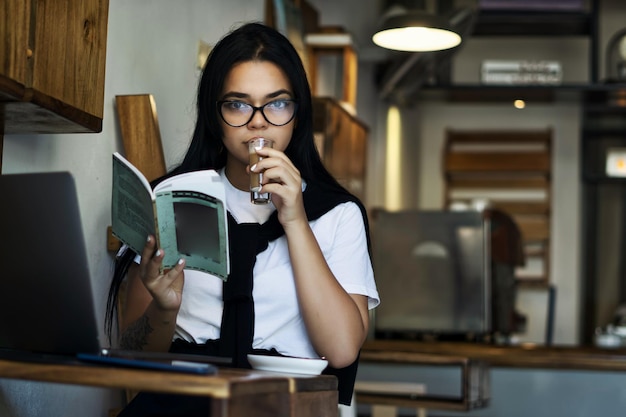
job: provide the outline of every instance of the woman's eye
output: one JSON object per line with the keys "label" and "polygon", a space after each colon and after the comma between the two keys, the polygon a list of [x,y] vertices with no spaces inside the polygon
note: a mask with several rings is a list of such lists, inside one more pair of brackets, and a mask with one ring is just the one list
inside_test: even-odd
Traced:
{"label": "woman's eye", "polygon": [[240,111],[245,110],[249,108],[249,105],[246,103],[235,101],[231,101],[226,103],[228,109],[234,111]]}
{"label": "woman's eye", "polygon": [[287,100],[277,100],[267,104],[267,108],[268,107],[274,110],[280,110],[284,109],[289,105],[289,101]]}

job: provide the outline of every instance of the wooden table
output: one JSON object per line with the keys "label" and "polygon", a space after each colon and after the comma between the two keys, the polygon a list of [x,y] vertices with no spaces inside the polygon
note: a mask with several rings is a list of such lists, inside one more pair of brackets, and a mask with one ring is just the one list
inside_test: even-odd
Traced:
{"label": "wooden table", "polygon": [[[357,402],[416,408],[441,409],[459,411],[466,411],[487,406],[489,401],[490,393],[489,368],[484,361],[461,355],[440,355],[432,353],[421,353],[395,345],[386,345],[380,346],[374,342],[366,342],[361,351],[360,361],[362,365],[367,363],[390,364],[419,365],[449,367],[458,367],[461,371],[461,392],[459,396],[421,394],[417,393],[409,394],[402,392],[360,392],[357,379]],[[417,384],[422,381],[413,381]]]}
{"label": "wooden table", "polygon": [[[490,374],[489,406],[471,414],[485,417],[503,417],[554,416],[585,417],[590,416],[623,417],[626,406],[626,348],[604,349],[588,346],[543,346],[528,344],[509,346],[463,342],[396,340],[368,340],[362,348],[359,372],[362,378],[371,379],[372,372],[365,372],[372,362],[382,362],[381,358],[403,360],[402,364],[408,363],[408,358],[433,357],[435,361],[452,357],[462,357],[486,363]],[[437,371],[423,374],[416,382],[425,384],[428,394],[432,384],[451,386],[456,381],[453,376],[437,379],[432,377]],[[374,370],[381,379],[394,379],[394,374],[381,375],[378,364]]]}
{"label": "wooden table", "polygon": [[241,417],[245,416],[266,417],[317,417],[321,416],[338,417],[338,402],[337,381],[334,376],[314,376],[224,368],[220,368],[216,375],[198,375],[148,370],[81,364],[50,364],[0,360],[0,378],[94,386],[101,387],[193,395],[209,396],[213,399],[209,417]]}
{"label": "wooden table", "polygon": [[395,352],[399,354],[416,354],[445,356],[461,356],[485,362],[491,367],[580,370],[615,371],[626,371],[626,348],[612,349],[605,349],[594,347],[560,346],[544,346],[533,344],[526,344],[515,346],[504,346],[488,344],[457,342],[427,342],[403,340],[368,340],[363,347],[361,357],[367,357],[385,352]]}

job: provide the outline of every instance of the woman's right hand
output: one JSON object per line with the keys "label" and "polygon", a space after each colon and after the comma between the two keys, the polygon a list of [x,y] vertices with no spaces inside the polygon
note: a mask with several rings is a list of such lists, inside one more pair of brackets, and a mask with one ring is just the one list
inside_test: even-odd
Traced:
{"label": "woman's right hand", "polygon": [[154,236],[149,236],[142,252],[141,264],[133,263],[129,268],[127,275],[128,282],[125,300],[122,310],[120,325],[120,346],[125,349],[134,350],[168,351],[175,329],[177,315],[181,304],[184,278],[183,270],[185,265],[184,261],[179,262],[175,267],[165,273],[161,273],[164,252],[157,250]]}
{"label": "woman's right hand", "polygon": [[160,248],[156,248],[156,241],[153,236],[149,236],[143,250],[139,267],[139,274],[142,282],[152,297],[154,302],[159,309],[166,311],[178,311],[181,305],[184,280],[184,271],[185,264],[184,259],[179,260],[175,267],[167,271],[162,271],[162,263],[164,255],[164,251]]}

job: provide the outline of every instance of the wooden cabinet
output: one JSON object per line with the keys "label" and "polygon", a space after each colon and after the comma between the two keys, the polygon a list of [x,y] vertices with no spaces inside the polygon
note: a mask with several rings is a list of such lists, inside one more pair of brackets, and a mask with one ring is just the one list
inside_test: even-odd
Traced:
{"label": "wooden cabinet", "polygon": [[108,0],[68,0],[64,1],[46,0],[4,0],[0,9],[0,98],[0,134],[41,133],[99,132],[102,128],[108,10]]}
{"label": "wooden cabinet", "polygon": [[366,166],[366,157],[368,128],[365,124],[347,111],[334,98],[320,97],[314,97],[313,102],[314,128],[318,150],[326,167],[337,180],[350,191],[362,200],[364,199]]}

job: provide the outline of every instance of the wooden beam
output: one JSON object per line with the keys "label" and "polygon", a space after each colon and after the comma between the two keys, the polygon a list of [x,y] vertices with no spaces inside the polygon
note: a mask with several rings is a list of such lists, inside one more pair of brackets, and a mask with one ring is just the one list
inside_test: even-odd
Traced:
{"label": "wooden beam", "polygon": [[447,153],[444,163],[446,172],[453,173],[460,171],[463,172],[511,172],[550,172],[550,155],[543,152],[514,153],[496,152],[491,153]]}
{"label": "wooden beam", "polygon": [[546,175],[539,174],[533,175],[508,175],[486,175],[482,172],[474,176],[467,172],[463,172],[456,175],[452,174],[448,174],[448,182],[450,189],[504,189],[508,190],[517,189],[549,189],[550,183]]}
{"label": "wooden beam", "polygon": [[120,95],[116,96],[117,113],[124,147],[125,157],[143,173],[149,181],[153,180],[165,174],[166,170],[156,106],[153,96],[149,94],[140,94],[136,95]]}
{"label": "wooden beam", "polygon": [[497,144],[510,143],[542,143],[550,146],[552,133],[550,129],[534,131],[532,130],[499,130],[495,131],[489,130],[459,131],[452,129],[448,129],[447,134],[450,142],[459,143],[493,143]]}

